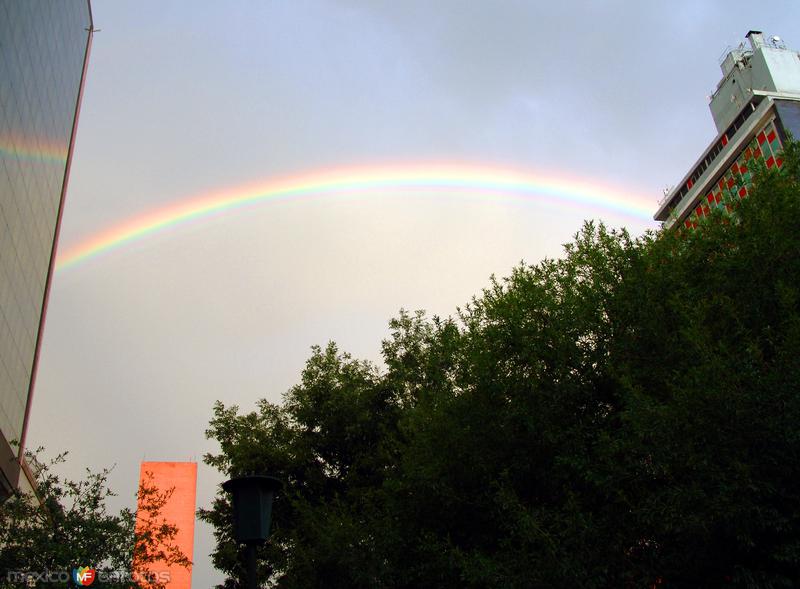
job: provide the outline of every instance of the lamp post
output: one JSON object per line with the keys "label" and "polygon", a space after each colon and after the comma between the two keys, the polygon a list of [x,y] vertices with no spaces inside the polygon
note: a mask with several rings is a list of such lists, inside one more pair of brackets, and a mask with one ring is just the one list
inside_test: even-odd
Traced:
{"label": "lamp post", "polygon": [[264,475],[249,475],[231,479],[222,484],[224,490],[232,494],[233,510],[234,537],[237,542],[245,544],[247,553],[247,580],[249,589],[258,589],[256,566],[256,547],[266,542],[270,532],[273,499],[275,493],[282,485],[281,481],[275,477]]}

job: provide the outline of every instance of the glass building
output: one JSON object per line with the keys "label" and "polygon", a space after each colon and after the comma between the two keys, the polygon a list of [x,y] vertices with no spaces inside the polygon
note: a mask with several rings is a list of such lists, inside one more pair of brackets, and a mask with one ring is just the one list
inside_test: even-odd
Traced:
{"label": "glass building", "polygon": [[19,451],[10,444],[15,440],[24,445],[61,215],[63,207],[81,97],[93,29],[89,0],[0,0],[0,498],[16,488],[30,490],[32,476]]}
{"label": "glass building", "polygon": [[695,228],[703,217],[710,215],[714,209],[732,210],[732,201],[747,197],[754,162],[762,162],[769,168],[782,166],[781,151],[789,136],[800,140],[800,52],[791,49],[777,36],[766,38],[761,31],[749,31],[746,36],[749,46],[743,43],[728,52],[720,65],[723,76],[710,99],[710,108],[718,134],[685,175],[677,186],[666,195],[654,217],[669,227]]}

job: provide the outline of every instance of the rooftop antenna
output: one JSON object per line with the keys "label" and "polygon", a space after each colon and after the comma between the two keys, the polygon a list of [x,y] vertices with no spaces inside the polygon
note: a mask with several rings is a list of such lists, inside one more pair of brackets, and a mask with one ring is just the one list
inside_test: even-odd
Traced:
{"label": "rooftop antenna", "polygon": [[770,41],[773,47],[779,48],[781,49],[785,49],[786,47],[781,37],[780,37],[776,35],[770,37]]}

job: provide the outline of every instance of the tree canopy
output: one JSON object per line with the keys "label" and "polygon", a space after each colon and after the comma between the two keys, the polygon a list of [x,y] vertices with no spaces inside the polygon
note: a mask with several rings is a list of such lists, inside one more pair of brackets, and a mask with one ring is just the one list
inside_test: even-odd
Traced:
{"label": "tree canopy", "polygon": [[[406,312],[391,321],[380,367],[353,358],[333,344],[314,348],[300,379],[279,405],[262,400],[252,413],[217,403],[207,434],[221,449],[205,461],[228,476],[260,471],[283,477],[286,486],[275,503],[272,540],[259,551],[260,575],[276,587],[716,587],[721,586],[790,587],[800,582],[800,236],[800,149],[789,143],[781,170],[759,170],[748,198],[729,203],[734,214],[718,211],[693,230],[662,230],[637,237],[587,221],[559,258],[517,267],[447,319]],[[221,491],[210,508],[200,513],[216,530],[215,565],[229,575],[224,587],[237,587],[242,568],[231,535],[228,498]]]}

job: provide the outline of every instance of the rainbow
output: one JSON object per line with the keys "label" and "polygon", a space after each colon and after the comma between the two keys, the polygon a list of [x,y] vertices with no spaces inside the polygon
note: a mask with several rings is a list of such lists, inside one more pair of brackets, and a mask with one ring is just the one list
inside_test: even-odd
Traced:
{"label": "rainbow", "polygon": [[65,249],[57,258],[56,269],[62,270],[98,255],[153,234],[187,222],[247,206],[294,197],[318,197],[351,194],[359,195],[389,191],[416,192],[484,197],[509,196],[585,208],[598,208],[640,220],[651,220],[653,204],[647,199],[593,182],[537,175],[503,168],[476,167],[469,165],[434,165],[426,164],[343,169],[239,186],[179,201],[135,217],[97,233]]}
{"label": "rainbow", "polygon": [[22,161],[40,162],[65,165],[67,157],[68,143],[64,141],[59,141],[41,137],[32,137],[20,134],[1,134],[0,139],[0,157],[7,158],[17,158]]}

